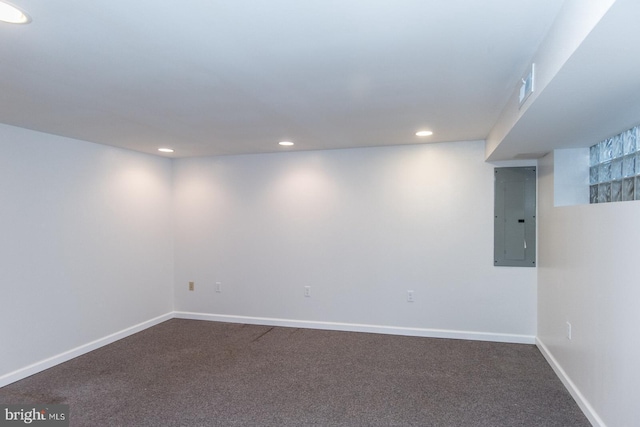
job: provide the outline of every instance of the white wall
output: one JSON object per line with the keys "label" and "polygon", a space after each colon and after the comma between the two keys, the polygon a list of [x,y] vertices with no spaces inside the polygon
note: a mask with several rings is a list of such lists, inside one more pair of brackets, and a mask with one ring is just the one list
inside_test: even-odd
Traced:
{"label": "white wall", "polygon": [[0,124],[0,289],[0,323],[2,330],[0,348],[0,379],[12,372],[172,311],[173,303],[173,263],[170,160],[8,126]]}
{"label": "white wall", "polygon": [[554,150],[553,156],[554,168],[554,206],[565,206],[589,203],[589,174],[590,150],[588,146],[583,148],[561,149]]}
{"label": "white wall", "polygon": [[[624,426],[637,426],[640,415],[637,398],[640,381],[640,338],[638,334],[640,294],[638,260],[640,237],[640,201],[554,207],[554,155],[550,154],[541,160],[539,167],[539,225],[538,340],[544,350],[595,425]],[[566,338],[566,321],[572,324],[572,340]],[[583,161],[577,155],[576,162]],[[564,153],[559,154],[566,160]]]}
{"label": "white wall", "polygon": [[[190,159],[171,160],[7,126],[0,124],[0,201],[0,258],[2,349],[0,353],[0,381],[2,385],[66,359],[133,329],[177,310],[261,320],[307,321],[311,327],[331,322],[356,331],[367,325],[394,328],[391,332],[530,342],[536,332],[536,269],[493,267],[493,166],[484,163],[482,141],[413,146]],[[408,289],[415,291],[415,303],[405,301]],[[304,298],[303,286],[312,286],[312,298]],[[196,292],[187,291],[187,281],[196,281]],[[222,281],[222,293],[214,292],[214,282]]]}
{"label": "white wall", "polygon": [[[483,141],[427,145],[185,159],[174,161],[174,183],[176,210],[176,310],[220,315],[415,328],[428,330],[465,331],[492,334],[492,338],[505,333],[508,340],[532,339],[536,332],[536,269],[493,267],[493,166],[485,163]],[[407,290],[415,290],[415,302],[409,304],[406,299]],[[312,286],[312,297],[304,298],[303,286]],[[197,283],[194,293],[187,290],[189,280]],[[214,282],[222,282],[222,293],[215,293]]]}

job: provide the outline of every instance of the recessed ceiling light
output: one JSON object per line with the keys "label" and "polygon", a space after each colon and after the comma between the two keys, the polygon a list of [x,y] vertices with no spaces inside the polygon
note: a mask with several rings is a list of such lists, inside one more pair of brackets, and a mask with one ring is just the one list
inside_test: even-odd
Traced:
{"label": "recessed ceiling light", "polygon": [[431,131],[423,130],[425,131],[420,131],[416,132],[415,136],[429,136],[433,134],[433,132]]}
{"label": "recessed ceiling light", "polygon": [[284,146],[293,146],[294,144],[293,142],[287,141],[283,141],[279,142],[279,145]]}
{"label": "recessed ceiling light", "polygon": [[16,24],[25,24],[31,21],[30,17],[25,13],[16,7],[10,4],[0,1],[0,21]]}
{"label": "recessed ceiling light", "polygon": [[159,148],[158,151],[165,153],[173,153],[174,151],[173,149],[167,148]]}

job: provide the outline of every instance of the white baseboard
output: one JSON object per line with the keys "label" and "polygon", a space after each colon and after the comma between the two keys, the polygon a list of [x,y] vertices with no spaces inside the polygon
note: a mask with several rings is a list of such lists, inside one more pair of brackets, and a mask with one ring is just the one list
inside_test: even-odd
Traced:
{"label": "white baseboard", "polygon": [[30,376],[89,352],[141,331],[148,328],[170,319],[174,317],[173,311],[133,326],[80,346],[17,370],[0,376],[0,388]]}
{"label": "white baseboard", "polygon": [[574,399],[580,408],[593,426],[600,427],[606,427],[606,425],[593,408],[588,401],[573,382],[548,349],[540,339],[536,337],[536,345],[552,368]]}
{"label": "white baseboard", "polygon": [[511,343],[536,344],[535,336],[508,334],[417,328],[331,322],[326,322],[240,316],[185,312],[170,312],[88,343],[14,371],[0,376],[0,388],[94,350],[173,318],[225,322],[287,327],[385,334],[394,335],[486,341]]}
{"label": "white baseboard", "polygon": [[331,322],[310,321],[246,316],[224,315],[189,312],[174,312],[175,318],[201,320],[274,326],[357,332],[436,338],[461,339],[469,340],[529,344],[535,344],[535,336],[510,334],[433,329],[405,327],[399,327],[375,325]]}

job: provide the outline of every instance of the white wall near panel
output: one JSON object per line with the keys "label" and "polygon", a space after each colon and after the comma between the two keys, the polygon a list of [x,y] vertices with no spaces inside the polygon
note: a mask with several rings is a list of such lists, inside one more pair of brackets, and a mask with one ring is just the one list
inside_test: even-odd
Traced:
{"label": "white wall near panel", "polygon": [[[637,257],[640,232],[638,221],[640,214],[640,200],[590,205],[554,206],[554,188],[557,178],[563,176],[569,150],[559,150],[541,159],[539,166],[539,184],[538,341],[594,425],[629,426],[638,424],[638,411],[635,397],[640,374],[637,363],[640,358],[640,340],[637,333],[637,326],[640,322]],[[588,165],[583,159],[585,175]],[[569,340],[568,324],[572,326]],[[589,186],[584,178],[584,189]]]}
{"label": "white wall near panel", "polygon": [[[218,315],[425,329],[532,338],[536,331],[536,269],[493,267],[493,166],[484,162],[484,143],[480,141],[409,146],[219,157],[175,160],[174,183],[176,214],[176,311]],[[187,282],[196,281],[196,291],[188,291]],[[215,293],[215,282],[223,283],[223,292]],[[303,296],[306,285],[312,288],[311,298]],[[413,290],[414,302],[407,302],[407,290]]]}

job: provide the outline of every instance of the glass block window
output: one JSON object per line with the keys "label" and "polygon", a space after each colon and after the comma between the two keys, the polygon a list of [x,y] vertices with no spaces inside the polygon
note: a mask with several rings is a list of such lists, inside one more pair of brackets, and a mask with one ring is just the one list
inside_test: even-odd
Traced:
{"label": "glass block window", "polygon": [[590,203],[602,203],[635,200],[640,200],[640,126],[636,126],[590,147],[590,168],[589,172],[590,190]]}

